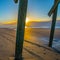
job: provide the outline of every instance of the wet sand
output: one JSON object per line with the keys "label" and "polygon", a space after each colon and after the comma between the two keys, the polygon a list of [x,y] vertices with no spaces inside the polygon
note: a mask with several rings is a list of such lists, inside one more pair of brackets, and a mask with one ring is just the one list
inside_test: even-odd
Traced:
{"label": "wet sand", "polygon": [[[41,42],[42,41],[44,45],[48,46],[50,35],[50,29],[48,28],[26,28],[25,33],[25,38],[31,40],[35,39],[40,41]],[[52,46],[53,48],[60,52],[60,29],[55,29],[54,38]],[[28,34],[28,35],[27,36],[27,34]],[[29,36],[30,36],[30,37],[29,38]]]}
{"label": "wet sand", "polygon": [[[48,28],[26,28],[26,33],[30,33],[30,35],[34,35],[38,37],[49,37],[50,35],[50,29]],[[55,29],[54,38],[59,38],[60,40],[60,29]]]}
{"label": "wet sand", "polygon": [[[54,49],[50,48],[49,47],[44,45],[44,42],[42,40],[38,40],[36,37],[38,36],[39,37],[41,36],[42,37],[42,36],[48,36],[48,33],[46,33],[47,32],[49,31],[49,29],[48,30],[44,30],[45,32],[43,32],[43,29],[38,29],[37,31],[36,29],[27,29],[25,30],[25,38],[24,38],[25,40],[24,40],[24,45],[23,45],[23,58],[24,58],[24,60],[60,60],[60,54],[56,52]],[[6,29],[6,28],[3,28],[2,29],[0,28],[0,60],[13,60],[14,59],[14,54],[15,54],[15,43],[16,43],[16,31],[12,29]],[[40,31],[40,34],[39,31]],[[34,31],[36,31],[34,32]],[[42,33],[44,33],[42,34]],[[41,36],[41,35],[43,35]],[[36,32],[36,33],[35,33]],[[46,34],[45,33],[46,33]],[[3,58],[4,57],[4,58]]]}

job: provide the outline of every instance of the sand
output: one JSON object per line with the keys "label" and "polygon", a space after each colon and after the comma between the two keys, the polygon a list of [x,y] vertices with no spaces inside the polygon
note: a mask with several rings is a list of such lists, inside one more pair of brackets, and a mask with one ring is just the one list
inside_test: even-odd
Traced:
{"label": "sand", "polygon": [[[49,42],[45,42],[49,40],[44,41],[44,40],[37,39],[41,37],[45,37],[49,36],[49,29],[33,29],[29,28],[31,29],[26,29],[25,32],[25,36],[24,40],[25,38],[23,48],[23,54],[22,52],[24,60],[60,60],[60,53],[59,53],[52,48],[49,48],[46,44]],[[0,28],[0,60],[13,60],[14,59],[15,51],[16,35],[16,31],[14,29]],[[59,38],[58,33],[59,33],[59,29],[56,31],[57,33],[56,32],[57,36],[56,34],[57,38]]]}
{"label": "sand", "polygon": [[[41,42],[42,41],[44,45],[48,45],[49,42],[49,38],[50,38],[50,29],[49,28],[26,28],[25,37],[26,39],[30,40],[30,39],[33,40],[33,39],[39,40]],[[55,29],[55,33],[54,33],[54,40],[53,40],[53,44],[52,47],[53,47],[59,51],[60,51],[60,29]],[[26,35],[26,34],[29,34],[29,35]],[[31,36],[29,37],[29,36]],[[30,38],[30,37],[32,37]]]}

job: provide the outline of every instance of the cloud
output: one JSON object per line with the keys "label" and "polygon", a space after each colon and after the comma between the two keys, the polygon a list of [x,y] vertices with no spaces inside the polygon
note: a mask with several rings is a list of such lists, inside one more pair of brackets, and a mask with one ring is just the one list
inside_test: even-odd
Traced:
{"label": "cloud", "polygon": [[17,21],[7,21],[9,22],[4,22],[3,25],[16,25],[17,23]]}

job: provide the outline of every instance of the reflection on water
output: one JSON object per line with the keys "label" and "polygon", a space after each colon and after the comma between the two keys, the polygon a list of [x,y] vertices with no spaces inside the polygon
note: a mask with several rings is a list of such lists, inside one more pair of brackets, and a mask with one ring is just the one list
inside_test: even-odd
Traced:
{"label": "reflection on water", "polygon": [[[49,40],[50,33],[50,29],[48,28],[25,28],[25,39],[30,39],[31,40],[35,39],[41,41],[46,45],[48,44]],[[60,34],[60,29],[56,29],[53,42],[53,47],[55,47],[60,46],[60,37],[58,36],[60,36],[59,32]]]}
{"label": "reflection on water", "polygon": [[[25,27],[25,39],[30,40],[35,40],[42,41],[44,43],[42,44],[48,45],[49,42],[50,30],[49,28],[42,28],[36,27],[38,28],[34,27],[30,28],[32,27],[27,28],[29,27]],[[60,36],[59,32],[60,34],[60,29],[56,29],[53,42],[53,47],[57,48],[58,49],[57,47],[60,46]],[[14,30],[16,30],[15,28]],[[60,49],[59,48],[59,50],[60,50]]]}

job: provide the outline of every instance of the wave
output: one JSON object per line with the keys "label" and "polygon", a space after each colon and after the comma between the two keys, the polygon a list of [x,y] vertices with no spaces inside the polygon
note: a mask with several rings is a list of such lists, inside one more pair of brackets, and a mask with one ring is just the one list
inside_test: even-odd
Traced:
{"label": "wave", "polygon": [[[48,26],[44,26],[36,27],[27,27],[27,26],[24,28],[52,28]],[[59,29],[60,29],[60,26],[57,26],[54,28]]]}

